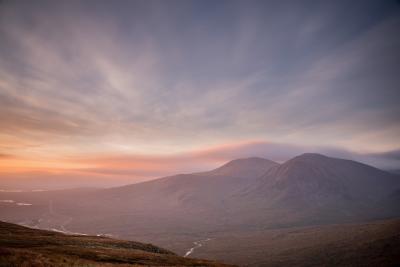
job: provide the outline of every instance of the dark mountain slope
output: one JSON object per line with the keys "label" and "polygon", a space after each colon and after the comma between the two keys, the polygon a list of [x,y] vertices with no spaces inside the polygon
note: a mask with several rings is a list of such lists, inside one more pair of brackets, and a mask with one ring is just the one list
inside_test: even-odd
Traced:
{"label": "dark mountain slope", "polygon": [[205,208],[207,211],[220,212],[224,207],[224,198],[253,184],[257,178],[273,167],[279,164],[265,159],[257,158],[246,158],[232,161],[214,170],[206,172],[189,174],[180,174],[138,184],[103,190],[90,195],[94,197],[94,201],[98,201],[98,197],[101,196],[101,201],[109,202],[102,207],[122,207],[127,210],[139,210],[144,212],[150,209],[161,212],[167,210],[171,212],[178,209],[182,211],[189,212],[195,208],[199,215]]}
{"label": "dark mountain slope", "polygon": [[[86,195],[84,200],[80,204],[83,209],[87,210],[86,214],[91,214],[95,211],[100,214],[107,214],[115,216],[126,215],[123,221],[115,221],[113,228],[120,228],[124,220],[128,223],[134,219],[136,226],[147,228],[153,226],[162,232],[171,230],[192,231],[196,229],[209,229],[224,228],[229,218],[225,215],[229,209],[225,201],[229,196],[253,184],[259,176],[278,164],[269,160],[258,158],[246,158],[232,161],[214,170],[206,172],[189,174],[180,174],[138,184],[102,190]],[[159,221],[163,221],[161,227]],[[122,227],[130,227],[126,225]]]}
{"label": "dark mountain slope", "polygon": [[153,192],[169,194],[173,194],[179,191],[183,191],[187,192],[192,191],[199,191],[204,194],[203,189],[211,190],[216,188],[220,190],[230,191],[232,187],[236,187],[243,186],[243,184],[249,184],[257,178],[264,174],[270,169],[275,166],[278,166],[279,164],[269,160],[260,158],[247,158],[245,159],[238,159],[229,162],[220,167],[210,171],[190,174],[181,174],[162,178],[146,182],[103,190],[103,193],[107,195],[117,194],[134,193],[135,196],[141,192],[146,191],[146,194]]}
{"label": "dark mountain slope", "polygon": [[354,161],[332,158],[317,154],[303,154],[269,170],[265,175],[259,178],[255,184],[243,191],[232,201],[243,203],[241,211],[245,208],[250,209],[250,213],[263,210],[267,216],[260,219],[270,222],[289,224],[298,223],[302,224],[313,223],[329,223],[390,217],[398,214],[395,208],[399,203],[394,203],[395,198],[389,198],[400,186],[400,177]]}

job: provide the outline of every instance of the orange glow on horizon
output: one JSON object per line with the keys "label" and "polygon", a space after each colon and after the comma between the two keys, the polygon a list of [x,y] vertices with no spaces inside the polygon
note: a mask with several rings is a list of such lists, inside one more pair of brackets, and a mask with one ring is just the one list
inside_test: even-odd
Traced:
{"label": "orange glow on horizon", "polygon": [[250,142],[228,143],[179,154],[163,155],[151,155],[113,154],[89,155],[81,155],[65,157],[58,157],[52,158],[46,157],[38,158],[31,158],[19,156],[7,156],[0,158],[0,173],[12,174],[37,172],[42,173],[66,173],[70,174],[75,173],[90,173],[94,175],[114,175],[116,179],[121,175],[125,176],[130,175],[134,177],[151,177],[155,178],[164,175],[168,175],[183,171],[190,172],[191,168],[197,167],[196,171],[200,171],[197,166],[204,166],[204,172],[208,168],[212,168],[232,159],[228,156],[232,150],[236,150],[249,145],[253,145],[259,143],[256,141],[248,141]]}

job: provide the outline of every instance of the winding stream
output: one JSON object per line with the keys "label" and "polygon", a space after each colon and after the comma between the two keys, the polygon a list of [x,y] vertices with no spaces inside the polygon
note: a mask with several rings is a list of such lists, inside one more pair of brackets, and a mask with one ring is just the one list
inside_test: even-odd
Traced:
{"label": "winding stream", "polygon": [[194,246],[189,249],[185,254],[184,257],[187,257],[194,252],[195,249],[202,247],[204,243],[212,239],[210,238],[208,238],[206,239],[193,242]]}

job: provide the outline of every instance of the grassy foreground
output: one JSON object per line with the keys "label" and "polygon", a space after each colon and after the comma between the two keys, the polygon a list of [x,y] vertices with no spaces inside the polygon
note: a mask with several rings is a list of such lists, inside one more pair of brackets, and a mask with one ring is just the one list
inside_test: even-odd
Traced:
{"label": "grassy foreground", "polygon": [[139,265],[154,266],[227,266],[219,263],[205,260],[184,258],[177,255],[167,250],[149,244],[145,244],[137,242],[117,240],[105,237],[74,235],[67,235],[60,233],[49,231],[33,229],[9,223],[0,222],[0,266],[16,266],[20,267],[27,266],[131,266]]}

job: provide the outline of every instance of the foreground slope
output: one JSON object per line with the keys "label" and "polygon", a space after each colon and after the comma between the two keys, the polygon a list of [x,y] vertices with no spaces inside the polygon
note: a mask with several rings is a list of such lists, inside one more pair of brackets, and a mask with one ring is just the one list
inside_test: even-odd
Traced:
{"label": "foreground slope", "polygon": [[9,223],[0,222],[0,266],[115,266],[128,266],[135,265],[158,266],[224,266],[210,261],[183,258],[167,250],[152,245],[129,241],[116,240],[104,237],[75,235],[67,235],[55,232],[33,229]]}
{"label": "foreground slope", "polygon": [[304,267],[320,266],[333,267],[355,266],[360,267],[376,266],[383,267],[392,267],[399,266],[400,260],[400,219],[394,219],[367,223],[327,225],[323,226],[302,227],[249,231],[239,231],[230,235],[220,234],[208,242],[204,248],[195,252],[195,257],[203,257],[237,264],[241,266],[255,266],[276,267],[281,266]]}

